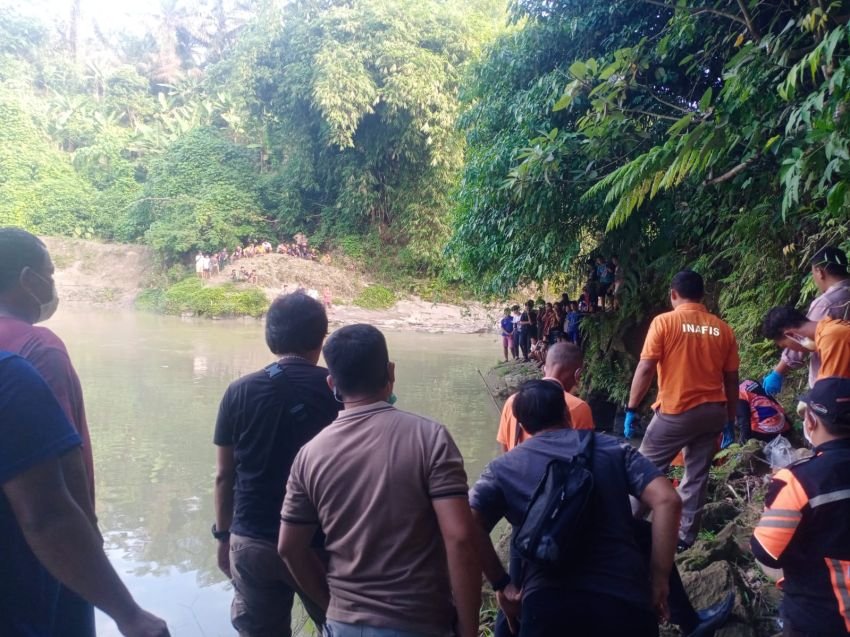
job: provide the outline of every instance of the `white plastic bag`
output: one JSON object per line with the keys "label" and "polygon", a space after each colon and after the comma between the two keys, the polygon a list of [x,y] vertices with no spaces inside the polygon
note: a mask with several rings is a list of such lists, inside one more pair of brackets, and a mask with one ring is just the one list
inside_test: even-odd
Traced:
{"label": "white plastic bag", "polygon": [[788,466],[798,459],[791,444],[788,439],[780,435],[778,436],[764,447],[763,452],[765,457],[773,469],[780,469]]}

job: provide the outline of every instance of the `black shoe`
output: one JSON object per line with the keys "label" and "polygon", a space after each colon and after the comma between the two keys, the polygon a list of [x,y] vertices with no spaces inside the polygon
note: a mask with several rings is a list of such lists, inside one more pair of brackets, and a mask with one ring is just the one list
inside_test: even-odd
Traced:
{"label": "black shoe", "polygon": [[676,549],[676,553],[681,553],[688,550],[692,547],[692,543],[687,542],[683,540],[679,540]]}
{"label": "black shoe", "polygon": [[723,600],[703,610],[697,611],[697,615],[699,619],[699,623],[694,631],[690,633],[688,637],[713,637],[715,630],[723,626],[728,620],[734,607],[736,593],[732,592]]}

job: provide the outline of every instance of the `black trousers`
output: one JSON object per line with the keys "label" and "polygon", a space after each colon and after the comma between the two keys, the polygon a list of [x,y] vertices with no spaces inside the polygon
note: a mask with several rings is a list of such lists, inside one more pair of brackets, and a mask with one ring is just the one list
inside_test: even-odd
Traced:
{"label": "black trousers", "polygon": [[587,637],[619,637],[626,635],[633,637],[658,637],[658,625],[656,617],[647,609],[631,605],[615,597],[587,592],[572,592],[568,594],[556,589],[544,589],[525,596],[523,600],[522,615],[523,619],[518,637]]}
{"label": "black trousers", "polygon": [[526,329],[519,332],[519,346],[522,352],[523,358],[528,361],[530,349],[530,332]]}

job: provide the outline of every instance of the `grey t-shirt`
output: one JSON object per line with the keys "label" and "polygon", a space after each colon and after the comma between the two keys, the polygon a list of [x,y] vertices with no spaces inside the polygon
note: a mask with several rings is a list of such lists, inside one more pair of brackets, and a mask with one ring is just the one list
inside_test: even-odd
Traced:
{"label": "grey t-shirt", "polygon": [[331,596],[328,618],[334,621],[441,635],[451,634],[455,619],[446,555],[432,501],[441,498],[466,498],[467,484],[462,457],[449,433],[442,425],[382,402],[341,412],[338,419],[302,448],[293,464],[281,517],[290,524],[319,524],[326,536],[325,547],[329,554],[328,582]]}
{"label": "grey t-shirt", "polygon": [[572,458],[578,451],[581,436],[595,435],[592,470],[595,481],[590,538],[583,560],[565,573],[556,575],[530,564],[526,565],[522,587],[524,596],[544,588],[595,592],[613,596],[638,606],[649,606],[649,583],[646,557],[641,554],[635,538],[629,495],[639,498],[645,487],[662,473],[648,460],[632,447],[606,435],[568,429],[539,433],[493,461],[487,466],[469,494],[470,505],[492,525],[504,517],[515,527],[521,523],[527,507],[551,460]]}

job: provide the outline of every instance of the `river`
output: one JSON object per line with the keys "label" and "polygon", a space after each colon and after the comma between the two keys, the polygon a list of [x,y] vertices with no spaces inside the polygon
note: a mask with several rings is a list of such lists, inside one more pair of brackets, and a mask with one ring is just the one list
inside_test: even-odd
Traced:
{"label": "river", "polygon": [[[219,401],[228,383],[242,375],[257,370],[275,359],[265,347],[262,324],[255,321],[206,321],[133,313],[82,312],[64,307],[46,324],[64,339],[82,381],[95,458],[97,512],[110,560],[141,605],[166,619],[175,637],[235,635],[229,623],[230,585],[214,564],[215,543],[210,534],[213,512],[214,449],[211,439]],[[486,370],[496,362],[500,348],[495,336],[386,332],[391,358],[396,364],[398,407],[431,417],[447,425],[464,456],[470,480],[474,480],[494,453],[498,415],[476,369]],[[119,635],[112,620],[98,613],[98,634],[102,637]],[[304,614],[296,611],[293,623],[301,625]]]}

